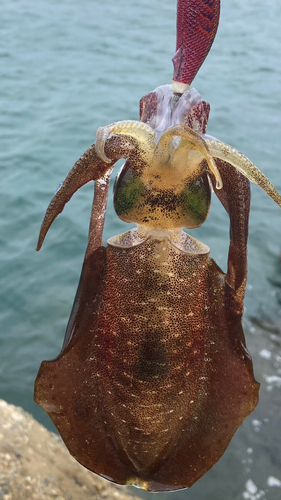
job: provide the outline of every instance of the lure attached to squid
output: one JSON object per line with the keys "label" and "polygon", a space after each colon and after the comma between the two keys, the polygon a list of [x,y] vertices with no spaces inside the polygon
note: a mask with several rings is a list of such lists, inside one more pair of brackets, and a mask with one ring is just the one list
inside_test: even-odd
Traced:
{"label": "lure attached to squid", "polygon": [[[49,205],[41,228],[38,251],[50,226],[74,193],[88,181],[96,181],[88,244],[79,285],[61,353],[56,359],[42,362],[35,384],[35,400],[52,418],[71,454],[88,469],[116,483],[138,486],[151,491],[169,491],[191,486],[220,459],[236,430],[257,405],[259,385],[254,379],[251,358],[246,347],[241,322],[247,274],[247,245],[250,198],[249,180],[259,185],[281,206],[281,197],[269,181],[241,152],[205,134],[210,107],[190,85],[211,47],[219,21],[219,0],[178,0],[178,36],[173,85],[164,85],[142,98],[140,104],[140,121],[122,121],[98,129],[95,142],[75,164]],[[230,240],[227,273],[223,272],[209,256],[209,248],[184,232],[182,228],[198,228],[207,219],[213,189],[230,217]],[[125,222],[136,222],[136,228],[109,239],[107,247],[103,246],[102,235],[110,178],[114,164],[121,158],[126,159],[114,186],[114,205],[117,216]]]}

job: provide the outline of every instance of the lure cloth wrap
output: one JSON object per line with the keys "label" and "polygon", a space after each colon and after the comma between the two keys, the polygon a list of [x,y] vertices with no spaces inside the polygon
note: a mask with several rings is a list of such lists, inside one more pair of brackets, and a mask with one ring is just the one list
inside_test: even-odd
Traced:
{"label": "lure cloth wrap", "polygon": [[173,59],[174,69],[173,81],[190,85],[204,61],[209,52],[215,37],[218,27],[220,12],[220,0],[178,0],[177,7],[177,38],[176,53]]}

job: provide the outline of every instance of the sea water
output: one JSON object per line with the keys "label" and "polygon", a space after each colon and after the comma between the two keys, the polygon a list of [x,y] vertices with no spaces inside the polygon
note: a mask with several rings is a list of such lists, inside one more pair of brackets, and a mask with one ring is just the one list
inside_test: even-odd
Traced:
{"label": "sea water", "polygon": [[[1,163],[0,192],[0,273],[0,397],[29,411],[48,428],[54,429],[49,419],[33,402],[33,383],[41,360],[55,357],[60,349],[78,282],[86,244],[93,189],[91,183],[77,193],[53,225],[39,254],[34,250],[44,212],[56,188],[79,156],[93,143],[97,127],[120,120],[138,119],[138,100],[159,85],[170,83],[173,71],[171,62],[175,46],[176,0],[102,0],[1,0],[0,83],[0,151]],[[281,243],[281,211],[262,190],[253,185],[249,245],[249,275],[245,305],[244,325],[248,346],[253,356],[256,378],[262,383],[260,405],[238,431],[220,462],[190,490],[158,495],[158,499],[181,500],[281,500],[281,278],[279,258]],[[270,179],[281,193],[280,157],[281,153],[281,5],[279,0],[222,0],[221,19],[217,37],[207,60],[194,81],[194,85],[211,107],[208,133],[244,152]],[[219,202],[213,196],[211,212],[207,222],[192,235],[208,244],[217,263],[225,270],[228,246],[229,220]],[[128,227],[115,217],[110,201],[105,226],[104,239],[124,231]],[[143,498],[152,498],[150,494],[143,493]]]}

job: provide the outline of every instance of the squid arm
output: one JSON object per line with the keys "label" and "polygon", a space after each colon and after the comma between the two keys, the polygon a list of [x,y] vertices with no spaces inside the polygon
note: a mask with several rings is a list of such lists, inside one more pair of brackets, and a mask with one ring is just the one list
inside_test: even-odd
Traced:
{"label": "squid arm", "polygon": [[231,289],[235,307],[237,313],[242,313],[247,277],[247,251],[248,229],[250,206],[250,187],[248,179],[230,164],[222,160],[215,158],[216,164],[221,176],[223,184],[223,189],[219,190],[215,187],[215,182],[212,181],[215,193],[229,216],[230,222],[230,239],[226,280]]}
{"label": "squid arm", "polygon": [[[139,154],[147,163],[151,160],[155,145],[155,133],[149,125],[143,122],[131,120],[121,121],[104,127],[100,127],[97,131],[96,136],[96,151],[100,158],[105,162],[109,162],[111,161],[105,150],[105,146],[107,141],[110,137],[115,135],[122,139],[128,148],[132,150],[137,149]],[[126,158],[128,158],[127,154]]]}
{"label": "squid arm", "polygon": [[244,155],[233,147],[219,141],[215,140],[205,139],[205,141],[213,158],[218,158],[231,164],[248,179],[259,186],[281,207],[281,196],[275,188],[263,173]]}
{"label": "squid arm", "polygon": [[214,188],[215,192],[230,217],[230,242],[228,260],[227,280],[235,295],[236,303],[242,312],[246,284],[247,270],[247,251],[248,225],[250,205],[250,192],[249,181],[258,185],[281,207],[281,197],[275,188],[261,171],[244,155],[233,147],[213,139],[204,139],[207,145],[211,154],[215,161],[223,182],[223,190],[219,191],[215,186]]}
{"label": "squid arm", "polygon": [[184,153],[188,150],[193,150],[199,152],[207,161],[209,169],[213,174],[216,180],[216,185],[217,189],[221,189],[223,185],[221,177],[207,145],[206,141],[196,132],[186,125],[176,125],[171,127],[165,132],[164,132],[159,141],[154,154],[156,161],[169,162],[170,146],[173,137],[181,137],[181,141],[176,151],[177,156],[181,151]]}
{"label": "squid arm", "polygon": [[[51,225],[55,219],[63,210],[65,205],[71,198],[75,192],[90,181],[98,181],[105,178],[104,184],[109,184],[109,180],[106,175],[111,172],[114,165],[121,157],[125,158],[129,157],[131,150],[131,146],[125,143],[123,139],[113,135],[105,144],[105,154],[112,157],[105,162],[98,154],[94,144],[78,159],[58,189],[51,201],[48,207],[43,221],[41,227],[37,246],[36,250],[39,251],[42,246],[46,235]],[[95,197],[104,190],[105,187],[96,182]],[[105,204],[104,196],[102,196],[103,201],[95,201],[99,204]],[[92,229],[92,220],[93,216],[92,214],[90,229]]]}

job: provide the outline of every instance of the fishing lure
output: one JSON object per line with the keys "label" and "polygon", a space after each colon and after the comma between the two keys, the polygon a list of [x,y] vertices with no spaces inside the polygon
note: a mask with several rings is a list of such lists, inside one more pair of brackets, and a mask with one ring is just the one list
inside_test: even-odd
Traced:
{"label": "fishing lure", "polygon": [[[190,85],[211,47],[219,21],[220,0],[178,0],[178,34],[172,85],[164,85],[142,98],[140,104],[140,121],[126,121],[99,128],[96,135],[96,141],[75,164],[50,203],[41,228],[38,251],[50,226],[74,193],[87,182],[95,180],[95,190],[87,248],[80,281],[61,352],[56,359],[42,362],[36,381],[35,400],[52,418],[71,454],[88,469],[116,483],[138,486],[151,491],[168,491],[191,486],[220,459],[236,430],[257,405],[259,385],[254,379],[252,363],[245,341],[241,323],[247,271],[247,244],[250,197],[249,180],[260,185],[281,207],[281,197],[264,175],[242,153],[206,134],[210,107]],[[197,228],[207,219],[213,189],[230,217],[230,241],[227,273],[223,272],[209,255],[209,248],[184,232],[182,228]],[[121,158],[126,159],[114,186],[114,206],[117,214],[123,221],[136,223],[136,228],[109,239],[107,247],[103,246],[102,235],[110,178],[114,164]]]}

